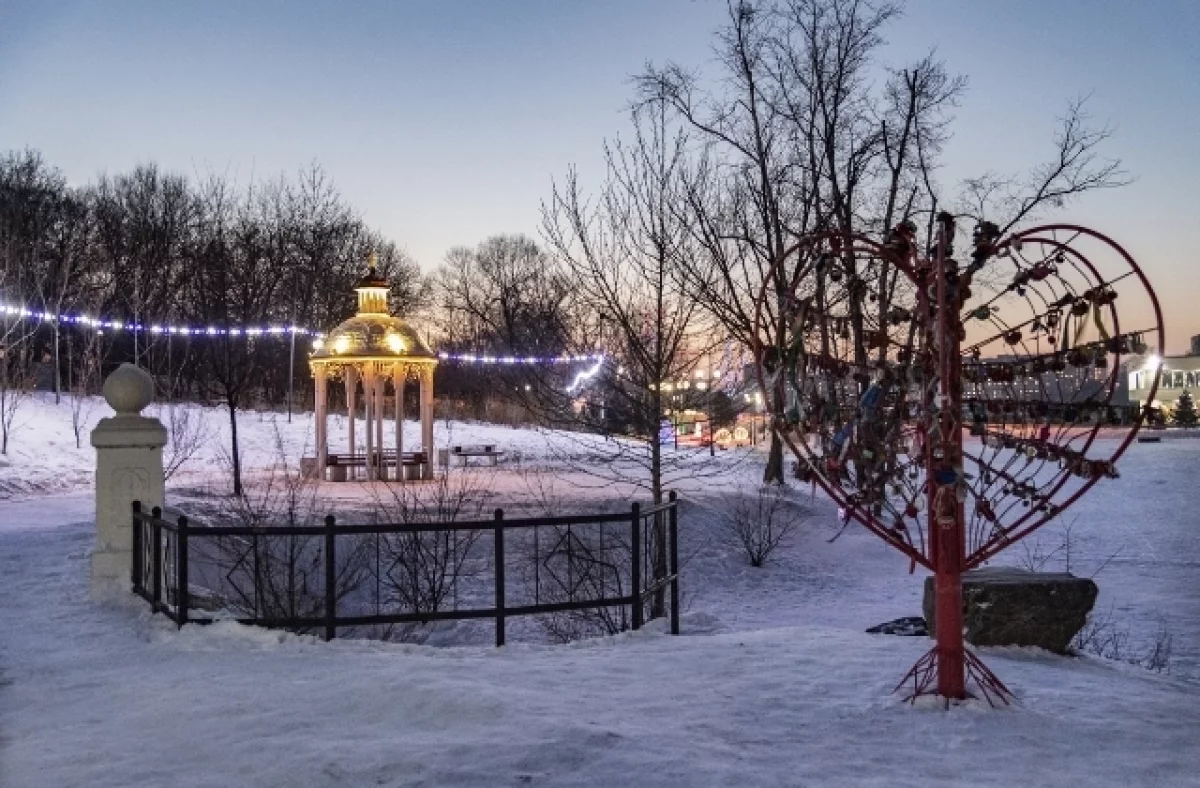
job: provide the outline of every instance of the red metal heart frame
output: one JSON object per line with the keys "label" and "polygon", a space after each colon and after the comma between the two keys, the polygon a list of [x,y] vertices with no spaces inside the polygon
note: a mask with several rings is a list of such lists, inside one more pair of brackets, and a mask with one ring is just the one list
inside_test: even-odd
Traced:
{"label": "red metal heart frame", "polygon": [[[1102,478],[1116,476],[1116,461],[1131,443],[1145,415],[1112,406],[1126,357],[1143,364],[1148,351],[1165,347],[1160,305],[1142,270],[1122,247],[1099,233],[1074,225],[1045,225],[1000,240],[996,227],[983,223],[975,231],[968,262],[960,264],[953,257],[954,219],[943,213],[929,256],[919,255],[912,225],[898,226],[880,243],[862,236],[825,232],[804,237],[784,254],[764,282],[756,306],[758,377],[762,394],[774,413],[774,428],[796,457],[797,476],[821,485],[845,514],[938,576],[938,589],[959,598],[939,605],[939,622],[955,603],[961,618],[960,572],[976,567],[1060,514]],[[960,630],[957,643],[941,644],[913,673],[919,695],[929,686],[940,649],[953,674],[964,665],[991,700],[1008,692],[972,655],[962,653]],[[938,676],[939,694],[963,698],[961,683]],[[1121,325],[1117,306],[1136,326]]]}

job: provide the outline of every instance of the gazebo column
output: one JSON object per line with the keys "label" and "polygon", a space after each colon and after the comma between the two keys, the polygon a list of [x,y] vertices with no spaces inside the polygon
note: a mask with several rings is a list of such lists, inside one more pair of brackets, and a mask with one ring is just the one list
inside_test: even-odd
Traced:
{"label": "gazebo column", "polygon": [[403,442],[404,390],[406,371],[402,364],[397,363],[393,365],[392,371],[395,400],[394,405],[395,430],[396,474],[396,481],[404,481],[404,467],[402,463]]}
{"label": "gazebo column", "polygon": [[375,433],[375,442],[376,452],[379,457],[379,463],[376,473],[376,477],[381,480],[387,480],[387,471],[384,459],[383,425],[384,407],[384,401],[386,377],[381,369],[375,376],[374,392],[375,402],[374,410],[375,422],[373,426]]}
{"label": "gazebo column", "polygon": [[423,364],[420,379],[420,411],[422,442],[422,451],[425,456],[425,463],[423,467],[423,478],[432,480],[433,476],[434,447],[433,442],[433,366],[429,364]]}
{"label": "gazebo column", "polygon": [[324,482],[328,453],[327,422],[327,379],[328,373],[326,364],[314,365],[315,417],[316,467],[314,477]]}
{"label": "gazebo column", "polygon": [[[348,366],[345,369],[345,379],[348,419],[348,450],[350,455],[354,455],[356,451],[356,395],[358,380],[358,372],[356,367]],[[356,479],[357,471],[351,464],[347,470],[351,480]]]}
{"label": "gazebo column", "polygon": [[374,436],[375,373],[373,367],[367,364],[363,374],[363,384],[365,420],[366,470],[366,481],[374,480],[376,474]]}

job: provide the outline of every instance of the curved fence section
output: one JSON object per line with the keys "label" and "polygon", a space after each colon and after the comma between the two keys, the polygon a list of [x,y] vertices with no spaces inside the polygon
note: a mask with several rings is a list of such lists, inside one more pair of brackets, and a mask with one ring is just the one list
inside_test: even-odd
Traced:
{"label": "curved fence section", "polygon": [[147,513],[137,501],[132,505],[132,590],[178,625],[226,620],[319,635],[328,641],[342,634],[388,639],[430,622],[487,619],[494,621],[496,646],[505,645],[509,619],[534,615],[551,638],[562,640],[640,629],[649,618],[667,617],[671,634],[679,634],[678,500],[673,492],[665,503],[644,508],[635,503],[625,512],[510,519],[498,508],[491,520],[357,525],[342,525],[330,514],[320,526],[206,526],[182,516],[168,520],[157,507]]}

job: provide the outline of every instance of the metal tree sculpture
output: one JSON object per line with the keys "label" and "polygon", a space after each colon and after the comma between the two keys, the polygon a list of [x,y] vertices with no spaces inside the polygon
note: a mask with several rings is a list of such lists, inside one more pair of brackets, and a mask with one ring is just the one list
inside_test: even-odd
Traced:
{"label": "metal tree sculpture", "polygon": [[[1164,348],[1161,309],[1147,279],[1132,258],[1113,241],[1084,227],[1045,225],[1002,238],[994,224],[977,226],[967,262],[954,259],[955,220],[941,213],[929,255],[920,255],[911,223],[896,227],[881,244],[863,236],[824,233],[807,236],[788,251],[763,286],[757,305],[758,376],[765,401],[775,404],[773,426],[797,458],[796,475],[820,485],[838,503],[845,521],[853,519],[935,575],[936,645],[907,674],[896,689],[912,681],[912,698],[933,692],[949,700],[966,698],[970,679],[991,703],[1012,695],[963,643],[962,575],[1053,519],[1103,477],[1116,477],[1116,462],[1134,438],[1145,413],[1125,419],[1111,403],[1122,376],[1121,359]],[[1143,323],[1131,328],[1120,322],[1116,304]]]}

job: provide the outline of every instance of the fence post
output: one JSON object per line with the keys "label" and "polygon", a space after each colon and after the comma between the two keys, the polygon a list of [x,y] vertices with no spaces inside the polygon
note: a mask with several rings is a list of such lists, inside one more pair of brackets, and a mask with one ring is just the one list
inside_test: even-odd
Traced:
{"label": "fence post", "polygon": [[141,502],[136,500],[132,502],[132,546],[131,581],[134,592],[144,592],[142,581],[144,575],[142,541],[142,524],[139,517],[141,510]]}
{"label": "fence post", "polygon": [[633,502],[631,512],[631,586],[632,608],[631,614],[633,631],[639,630],[642,624],[641,554],[641,525],[640,504]]}
{"label": "fence post", "polygon": [[505,609],[505,564],[504,545],[503,512],[502,508],[496,508],[494,518],[497,524],[494,529],[495,590],[496,626],[496,647],[505,646],[505,628],[506,624]]}
{"label": "fence post", "polygon": [[327,515],[324,520],[325,528],[324,540],[325,578],[324,640],[328,642],[336,637],[336,555],[335,516]]}
{"label": "fence post", "polygon": [[260,599],[262,592],[262,586],[260,568],[258,538],[256,533],[252,538],[253,564],[254,599],[253,610],[253,618],[259,619]]}
{"label": "fence post", "polygon": [[188,561],[189,557],[188,532],[188,520],[186,516],[180,516],[178,520],[176,597],[177,605],[177,624],[181,627],[188,621],[189,595],[189,572]]}
{"label": "fence post", "polygon": [[152,564],[153,577],[152,582],[152,612],[157,613],[161,611],[163,569],[162,564],[163,552],[162,545],[161,510],[158,506],[153,508],[152,512],[154,519],[151,526],[153,555]]}
{"label": "fence post", "polygon": [[678,535],[678,507],[677,494],[672,490],[669,494],[668,536],[669,542],[669,573],[671,577],[671,634],[678,635],[680,630],[679,623],[679,580],[678,547],[677,543]]}

